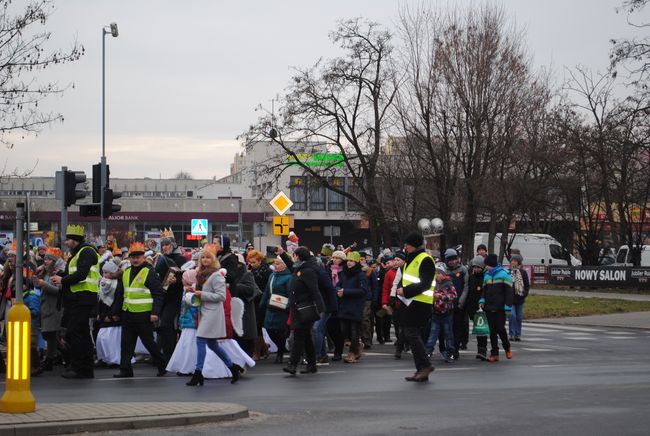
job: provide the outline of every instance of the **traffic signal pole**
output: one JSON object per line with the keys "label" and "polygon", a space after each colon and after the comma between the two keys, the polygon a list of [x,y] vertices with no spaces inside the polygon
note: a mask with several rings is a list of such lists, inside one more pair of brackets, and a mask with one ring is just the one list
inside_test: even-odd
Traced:
{"label": "traffic signal pole", "polygon": [[67,170],[67,166],[63,166],[60,173],[57,171],[56,178],[56,198],[61,200],[61,205],[60,235],[61,247],[64,247],[63,242],[65,239],[66,230],[68,222],[68,218],[67,207],[65,201],[64,184],[64,175]]}
{"label": "traffic signal pole", "polygon": [[100,162],[101,164],[101,179],[100,224],[100,236],[102,241],[106,242],[106,220],[104,211],[105,191],[108,188],[107,183],[107,172],[105,150],[105,38],[106,32],[105,28],[102,28],[102,153]]}

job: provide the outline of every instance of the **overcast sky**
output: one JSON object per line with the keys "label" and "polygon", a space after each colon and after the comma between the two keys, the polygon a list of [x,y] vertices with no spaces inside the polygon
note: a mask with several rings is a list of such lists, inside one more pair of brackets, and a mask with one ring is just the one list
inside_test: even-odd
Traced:
{"label": "overcast sky", "polygon": [[[119,38],[106,37],[106,149],[112,177],[173,177],[180,169],[189,172],[197,179],[227,176],[234,154],[241,149],[235,138],[258,117],[254,110],[259,103],[270,107],[270,99],[284,89],[291,74],[291,67],[312,65],[319,57],[329,57],[337,53],[327,37],[337,20],[361,16],[393,28],[400,3],[392,0],[262,1],[164,0],[57,0],[55,11],[46,24],[53,33],[52,43],[65,49],[76,38],[85,48],[86,54],[77,62],[53,68],[44,76],[63,84],[73,82],[75,87],[45,105],[63,113],[65,121],[45,128],[38,137],[19,141],[13,150],[0,149],[0,158],[9,160],[8,168],[27,168],[36,165],[34,175],[51,176],[63,165],[90,173],[92,164],[99,161],[101,150],[101,28],[113,21],[119,26]],[[632,34],[626,14],[614,11],[623,0],[503,0],[506,11],[527,33],[527,44],[537,66],[552,66],[558,81],[562,81],[565,68],[578,64],[603,71],[608,65],[609,39]],[[466,5],[481,2],[457,0]]]}

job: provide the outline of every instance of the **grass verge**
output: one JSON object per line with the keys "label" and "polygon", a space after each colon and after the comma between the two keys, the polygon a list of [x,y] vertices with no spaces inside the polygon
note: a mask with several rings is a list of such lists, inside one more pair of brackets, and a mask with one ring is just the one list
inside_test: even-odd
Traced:
{"label": "grass verge", "polygon": [[534,295],[530,295],[526,300],[524,308],[524,319],[528,320],[544,318],[557,318],[564,317],[619,313],[643,311],[650,311],[650,302],[644,301],[633,301],[610,299],[579,297]]}

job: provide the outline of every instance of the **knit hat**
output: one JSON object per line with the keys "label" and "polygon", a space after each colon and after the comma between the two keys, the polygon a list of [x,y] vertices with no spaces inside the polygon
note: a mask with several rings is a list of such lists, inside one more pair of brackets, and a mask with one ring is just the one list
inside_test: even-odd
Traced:
{"label": "knit hat", "polygon": [[343,260],[347,260],[347,258],[346,254],[342,251],[341,251],[338,250],[333,252],[331,257],[334,258],[338,258]]}
{"label": "knit hat", "polygon": [[359,263],[361,258],[360,253],[355,251],[352,251],[348,253],[347,258],[348,261],[353,261],[357,263]]}
{"label": "knit hat", "polygon": [[111,261],[106,261],[102,267],[102,272],[107,273],[109,273],[113,274],[113,273],[117,272],[118,268],[117,264],[115,262]]}
{"label": "knit hat", "polygon": [[326,256],[331,256],[333,252],[332,248],[329,244],[325,244],[321,249],[321,255]]}
{"label": "knit hat", "polygon": [[286,264],[284,260],[281,256],[276,256],[276,258],[275,259],[279,261],[286,266]]}
{"label": "knit hat", "polygon": [[405,261],[407,257],[406,253],[404,251],[400,250],[399,250],[395,253],[394,258],[396,259],[400,259]]}
{"label": "knit hat", "polygon": [[437,262],[435,265],[436,275],[446,275],[449,273],[445,264],[441,262]]}
{"label": "knit hat", "polygon": [[450,248],[445,251],[444,256],[445,260],[447,260],[458,257],[458,253],[457,252],[455,249]]}
{"label": "knit hat", "polygon": [[498,256],[496,255],[497,254],[491,253],[486,257],[484,262],[486,266],[495,267],[497,266],[498,262]]}
{"label": "knit hat", "polygon": [[479,244],[477,247],[477,253],[479,250],[483,250],[487,252],[487,248],[485,244]]}
{"label": "knit hat", "polygon": [[519,254],[514,254],[511,256],[511,260],[514,260],[518,262],[518,263],[520,267],[523,263],[523,256],[522,256]]}
{"label": "knit hat", "polygon": [[407,235],[405,239],[405,243],[413,247],[418,248],[419,248],[424,245],[424,238],[421,233],[415,232],[413,232],[408,235]]}
{"label": "knit hat", "polygon": [[473,267],[477,267],[484,268],[485,266],[485,260],[483,256],[477,255],[470,261],[470,266]]}

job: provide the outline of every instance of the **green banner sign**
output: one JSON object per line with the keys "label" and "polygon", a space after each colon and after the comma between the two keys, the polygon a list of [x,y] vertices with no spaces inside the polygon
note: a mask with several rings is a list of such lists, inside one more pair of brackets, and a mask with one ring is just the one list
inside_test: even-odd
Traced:
{"label": "green banner sign", "polygon": [[343,155],[339,153],[296,153],[297,158],[291,155],[287,156],[288,165],[299,165],[299,162],[306,166],[315,167],[343,167],[345,159]]}

